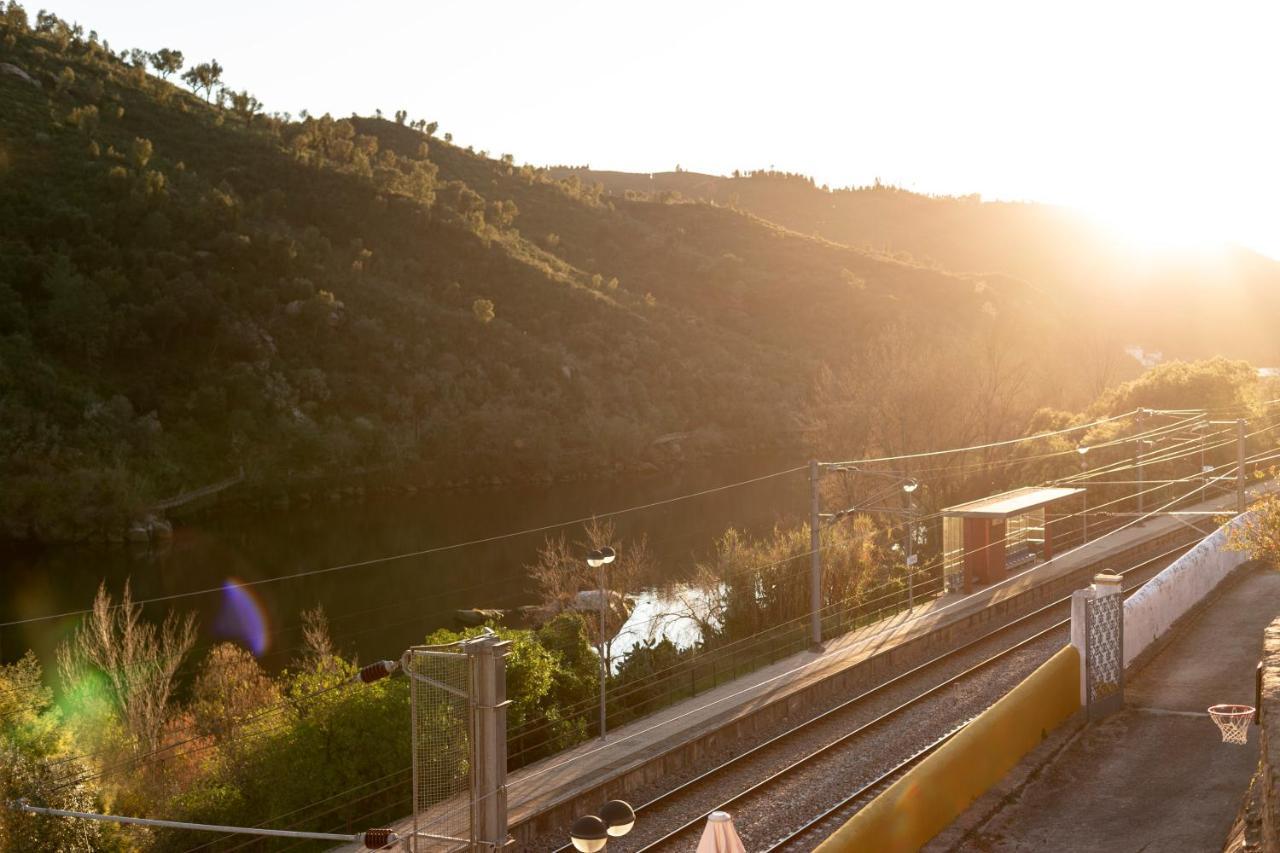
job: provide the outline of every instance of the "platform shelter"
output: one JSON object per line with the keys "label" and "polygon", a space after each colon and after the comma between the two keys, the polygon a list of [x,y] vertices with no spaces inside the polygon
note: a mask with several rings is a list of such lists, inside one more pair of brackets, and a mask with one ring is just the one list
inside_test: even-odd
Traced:
{"label": "platform shelter", "polygon": [[1050,525],[1046,525],[1046,509],[1052,505],[1072,499],[1084,492],[1081,488],[1051,487],[1024,487],[1000,494],[942,509],[945,588],[949,592],[971,592],[976,586],[994,583],[1006,577],[1012,571],[1054,556],[1054,543]]}

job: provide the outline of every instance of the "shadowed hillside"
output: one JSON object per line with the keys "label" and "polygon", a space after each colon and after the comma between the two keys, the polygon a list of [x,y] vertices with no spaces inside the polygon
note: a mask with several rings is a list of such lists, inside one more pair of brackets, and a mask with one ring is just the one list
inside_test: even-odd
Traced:
{"label": "shadowed hillside", "polygon": [[[795,447],[830,411],[822,377],[857,372],[883,340],[909,341],[913,351],[980,363],[993,348],[1020,353],[1013,368],[1023,374],[1013,420],[982,428],[1015,433],[1038,406],[1080,403],[1103,386],[1094,370],[1063,371],[1062,364],[1106,353],[1102,372],[1113,381],[1118,347],[1085,345],[1047,292],[1003,275],[957,275],[881,252],[803,235],[724,204],[606,196],[600,186],[473,153],[438,139],[423,121],[265,115],[254,97],[191,79],[193,94],[146,71],[147,55],[119,53],[48,14],[30,21],[9,11],[6,21],[0,119],[0,471],[6,483],[0,510],[10,536],[54,539],[113,536],[158,499],[243,473],[250,487],[266,497],[304,492],[321,479],[361,472],[419,485],[597,476],[677,462],[681,458],[766,447]],[[880,362],[878,382],[898,382],[893,362]],[[676,433],[681,443],[654,447],[655,438]]]}

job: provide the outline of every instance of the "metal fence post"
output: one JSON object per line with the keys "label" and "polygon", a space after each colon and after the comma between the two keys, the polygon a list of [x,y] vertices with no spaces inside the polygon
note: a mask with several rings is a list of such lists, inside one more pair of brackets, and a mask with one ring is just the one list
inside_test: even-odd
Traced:
{"label": "metal fence post", "polygon": [[474,834],[477,850],[500,850],[512,843],[508,840],[506,775],[507,759],[506,749],[507,709],[510,703],[506,698],[505,661],[512,642],[499,640],[496,636],[481,636],[467,643],[465,647],[471,669],[471,679],[474,687],[472,759]]}

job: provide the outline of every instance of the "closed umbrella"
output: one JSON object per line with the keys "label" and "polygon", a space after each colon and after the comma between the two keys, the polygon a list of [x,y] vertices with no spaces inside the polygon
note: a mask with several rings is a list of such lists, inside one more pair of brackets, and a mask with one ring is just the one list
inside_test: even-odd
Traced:
{"label": "closed umbrella", "polygon": [[706,826],[695,853],[746,853],[745,848],[733,825],[731,817],[728,813],[721,811],[714,811],[708,817]]}

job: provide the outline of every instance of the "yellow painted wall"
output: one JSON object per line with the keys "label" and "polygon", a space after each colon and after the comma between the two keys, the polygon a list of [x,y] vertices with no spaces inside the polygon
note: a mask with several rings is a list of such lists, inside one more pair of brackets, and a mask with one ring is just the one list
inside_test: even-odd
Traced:
{"label": "yellow painted wall", "polygon": [[997,782],[1054,729],[1079,709],[1079,654],[1073,646],[1066,646],[858,813],[817,848],[818,853],[906,853],[916,851],[959,816],[978,797]]}

